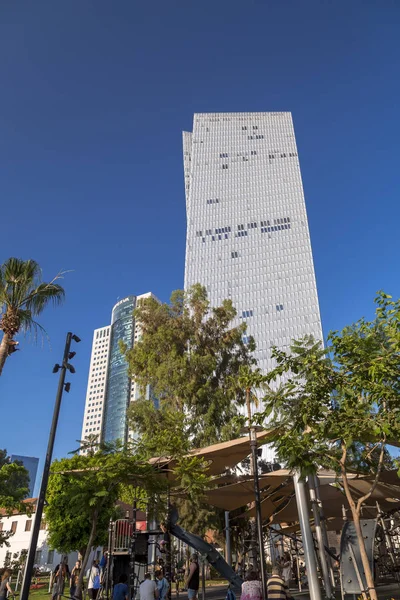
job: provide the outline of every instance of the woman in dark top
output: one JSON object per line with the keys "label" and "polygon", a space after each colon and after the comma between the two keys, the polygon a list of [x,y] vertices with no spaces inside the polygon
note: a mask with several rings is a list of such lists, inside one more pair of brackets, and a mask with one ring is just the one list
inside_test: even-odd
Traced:
{"label": "woman in dark top", "polygon": [[9,582],[10,576],[10,572],[6,570],[3,575],[1,579],[0,588],[0,600],[6,600],[7,596],[7,592],[10,592],[10,594],[13,594],[13,592]]}
{"label": "woman in dark top", "polygon": [[191,558],[191,562],[190,566],[189,575],[186,581],[186,585],[188,592],[188,600],[197,600],[198,593],[199,587],[199,573],[198,556],[194,553]]}

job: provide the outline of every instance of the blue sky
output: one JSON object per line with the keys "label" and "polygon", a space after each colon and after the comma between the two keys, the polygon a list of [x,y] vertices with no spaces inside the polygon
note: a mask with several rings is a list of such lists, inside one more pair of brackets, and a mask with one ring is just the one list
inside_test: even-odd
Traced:
{"label": "blue sky", "polygon": [[74,360],[77,370],[69,396],[65,394],[54,455],[61,456],[74,448],[80,435],[93,329],[109,323],[111,307],[121,296],[152,291],[165,301],[172,290],[183,286],[185,231],[185,210],[180,131],[191,128],[193,112],[222,111],[292,111],[304,183],[324,330],[337,329],[363,315],[372,316],[374,292],[382,288],[396,297],[400,296],[399,206],[399,41],[400,6],[396,0],[359,0],[330,2],[322,0],[207,0],[195,1],[73,0],[68,2],[3,0],[0,9],[0,181],[1,213],[0,262],[12,255],[36,259],[43,267],[45,280],[61,269],[71,269],[64,280],[68,300],[61,309],[49,310],[41,319],[51,338],[51,348],[21,341],[21,352],[11,357],[0,381],[1,432],[0,445],[13,453],[44,457],[57,382],[51,366],[61,358],[65,334],[70,329],[83,338]]}

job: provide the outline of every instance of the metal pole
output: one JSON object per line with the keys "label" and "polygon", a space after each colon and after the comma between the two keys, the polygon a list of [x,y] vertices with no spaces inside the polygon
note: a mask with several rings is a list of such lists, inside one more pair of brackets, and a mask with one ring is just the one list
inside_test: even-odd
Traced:
{"label": "metal pole", "polygon": [[73,333],[68,332],[66,338],[63,360],[60,370],[59,382],[48,443],[39,496],[37,500],[34,525],[32,531],[29,549],[27,556],[24,577],[20,595],[21,600],[28,600],[37,545],[45,501],[55,438],[64,387],[68,361],[68,357]]}
{"label": "metal pole", "polygon": [[[156,550],[157,536],[152,534],[149,538],[150,546],[150,564],[153,568],[153,572],[155,571],[156,559]],[[153,518],[150,524],[150,529],[151,531],[155,531],[157,527],[157,523],[155,519],[156,518]]]}
{"label": "metal pole", "polygon": [[226,561],[230,567],[232,565],[231,542],[230,534],[229,519],[229,511],[225,511],[225,530],[226,552]]}
{"label": "metal pole", "polygon": [[265,568],[265,553],[263,535],[260,493],[258,471],[257,442],[256,431],[252,426],[250,429],[250,443],[254,468],[254,488],[255,496],[256,518],[258,536],[261,580],[262,586],[263,600],[267,599],[266,577]]}
{"label": "metal pole", "polygon": [[[326,525],[326,520],[323,505],[321,501],[319,477],[315,473],[314,478],[316,496],[318,501],[319,512],[321,521],[321,527],[323,539],[325,550],[329,549],[329,543]],[[332,561],[332,557],[326,552],[327,561],[331,582],[333,588],[337,587],[336,586],[335,578],[334,574]]]}
{"label": "metal pole", "polygon": [[324,545],[318,502],[316,493],[314,476],[312,475],[308,477],[308,484],[312,509],[314,517],[315,532],[316,534],[318,545],[318,549],[320,561],[326,596],[332,599],[332,591],[326,555]]}
{"label": "metal pole", "polygon": [[20,582],[21,570],[19,569],[17,574],[17,578],[15,586],[15,592],[19,591],[18,590],[19,582]]}
{"label": "metal pole", "polygon": [[399,582],[399,574],[397,570],[397,565],[395,557],[395,551],[393,545],[392,540],[390,536],[384,520],[382,511],[378,502],[376,502],[377,509],[378,513],[378,518],[384,533],[385,540],[388,552],[393,565],[393,573],[398,584]]}
{"label": "metal pole", "polygon": [[298,582],[299,592],[302,592],[301,573],[300,564],[300,560],[297,548],[297,541],[296,544],[296,566],[297,570]]}
{"label": "metal pole", "polygon": [[297,505],[299,516],[299,520],[302,537],[304,552],[304,557],[308,573],[309,591],[311,600],[321,600],[321,595],[318,578],[316,559],[314,549],[313,539],[309,522],[309,518],[304,481],[301,480],[299,474],[296,472],[293,478]]}
{"label": "metal pole", "polygon": [[349,549],[354,567],[356,574],[357,580],[364,600],[367,600],[368,597],[364,585],[359,567],[354,551],[354,549],[351,543],[349,543]]}
{"label": "metal pole", "polygon": [[135,498],[133,503],[132,512],[132,532],[131,537],[130,560],[129,578],[130,590],[130,598],[134,598],[136,594],[136,576],[135,572],[136,558],[136,543],[137,535],[136,530],[137,512],[136,489],[135,491]]}
{"label": "metal pole", "polygon": [[113,528],[113,522],[111,518],[109,522],[108,535],[108,547],[107,558],[105,578],[105,592],[106,600],[109,600],[110,584],[111,570],[110,572],[111,562],[111,555],[113,550],[112,546]]}
{"label": "metal pole", "polygon": [[202,584],[202,600],[205,600],[206,598],[206,589],[205,570],[205,560],[203,557],[202,562],[201,580]]}
{"label": "metal pole", "polygon": [[171,548],[171,537],[170,533],[171,523],[171,508],[170,495],[170,491],[168,488],[167,497],[167,509],[166,530],[164,538],[166,542],[165,571],[165,575],[169,585],[166,598],[167,600],[171,600],[172,573]]}

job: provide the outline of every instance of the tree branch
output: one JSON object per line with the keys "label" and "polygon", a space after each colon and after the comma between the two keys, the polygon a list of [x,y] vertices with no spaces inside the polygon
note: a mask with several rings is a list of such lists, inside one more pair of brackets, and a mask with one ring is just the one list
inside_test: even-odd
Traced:
{"label": "tree branch", "polygon": [[374,451],[379,445],[382,442],[377,442],[367,454],[366,457],[366,459],[368,459]]}
{"label": "tree branch", "polygon": [[379,481],[379,478],[382,470],[384,458],[384,453],[386,442],[386,434],[383,434],[383,439],[381,442],[381,448],[379,460],[376,474],[372,485],[369,491],[363,496],[358,499],[357,504],[357,511],[359,511],[363,503],[371,496],[375,489]]}
{"label": "tree branch", "polygon": [[346,497],[352,511],[353,512],[357,510],[351,492],[348,482],[347,476],[346,465],[347,453],[347,449],[343,441],[341,444],[342,452],[342,456],[340,460],[340,465],[342,477],[343,485]]}

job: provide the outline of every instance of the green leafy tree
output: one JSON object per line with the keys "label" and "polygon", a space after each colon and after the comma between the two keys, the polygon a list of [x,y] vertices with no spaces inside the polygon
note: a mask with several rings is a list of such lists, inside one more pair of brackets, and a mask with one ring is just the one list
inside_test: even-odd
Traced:
{"label": "green leafy tree", "polygon": [[[153,299],[145,299],[134,313],[142,331],[142,336],[132,349],[123,348],[128,361],[130,375],[137,381],[143,390],[151,389],[153,395],[159,399],[159,407],[155,408],[153,399],[142,398],[131,404],[128,415],[130,428],[137,433],[149,456],[177,456],[176,467],[181,481],[185,476],[191,486],[197,489],[196,503],[178,497],[173,499],[179,511],[181,523],[191,530],[204,535],[207,529],[219,528],[222,516],[201,501],[201,492],[207,484],[204,472],[200,470],[194,458],[187,459],[187,455],[191,449],[238,437],[241,421],[236,419],[239,406],[246,402],[246,389],[236,382],[246,365],[249,369],[255,362],[253,355],[255,344],[250,336],[245,344],[246,323],[233,327],[232,322],[236,315],[236,311],[228,299],[218,307],[210,308],[205,288],[197,284],[186,292],[178,291],[173,293],[169,304],[160,304]],[[198,474],[198,481],[194,482],[193,472]]]}
{"label": "green leafy tree", "polygon": [[[265,377],[259,368],[254,368],[250,365],[242,365],[239,370],[238,376],[232,383],[237,386],[238,393],[244,393],[245,397],[247,418],[247,425],[249,429],[253,423],[253,409],[258,408],[259,400],[259,392],[263,389],[265,382]],[[252,517],[249,524],[251,532],[250,539],[249,558],[255,565],[258,558],[257,540],[256,527],[256,521]],[[253,462],[253,458],[251,455],[249,459],[250,474],[253,475],[255,470],[255,466]],[[242,416],[238,418],[238,422],[246,423],[246,419]],[[241,466],[245,467],[245,464]]]}
{"label": "green leafy tree", "polygon": [[[0,508],[8,515],[12,515],[14,511],[21,513],[29,512],[29,504],[22,501],[28,496],[29,490],[29,475],[27,470],[19,463],[15,462],[11,462],[6,450],[0,450]],[[12,534],[12,532],[0,531],[0,548],[4,543],[9,547],[8,539]]]}
{"label": "green leafy tree", "polygon": [[[170,304],[160,304],[152,298],[144,299],[135,312],[135,316],[142,330],[142,337],[131,350],[123,347],[128,363],[130,376],[136,380],[144,391],[149,386],[155,396],[175,410],[190,414],[190,418],[183,421],[184,433],[194,448],[235,437],[237,430],[233,424],[233,418],[237,413],[238,402],[244,403],[244,393],[239,393],[232,383],[242,364],[253,364],[252,351],[256,348],[251,337],[246,345],[243,339],[246,329],[245,323],[235,327],[231,324],[237,313],[230,300],[225,300],[219,307],[210,308],[205,288],[196,284],[186,292],[178,291],[172,293]],[[131,412],[131,422],[137,422],[136,430],[142,433],[140,408],[133,402]]]}
{"label": "green leafy tree", "polygon": [[[354,523],[364,571],[372,600],[376,600],[377,596],[360,525],[361,508],[371,496],[388,461],[386,444],[400,439],[400,302],[381,292],[376,299],[376,315],[372,321],[362,319],[338,332],[331,332],[328,337],[329,346],[325,350],[321,343],[307,337],[294,343],[289,354],[274,348],[273,353],[277,367],[266,377],[271,386],[265,395],[265,408],[257,417],[263,425],[273,413],[276,430],[274,443],[279,457],[290,468],[300,470],[303,475],[314,472],[320,466],[335,470],[340,477],[341,484],[349,505]],[[349,485],[349,473],[355,470],[372,475],[371,487],[362,497],[355,497]]]}
{"label": "green leafy tree", "polygon": [[104,543],[110,517],[115,516],[115,508],[120,495],[122,485],[138,485],[150,495],[157,489],[162,489],[163,483],[162,479],[158,478],[153,467],[138,454],[132,454],[119,447],[108,447],[90,455],[79,455],[53,462],[47,497],[48,505],[45,510],[46,520],[49,531],[49,542],[51,546],[66,553],[79,549],[83,555],[81,572],[77,588],[77,597],[81,595],[83,579],[91,549],[95,545]]}
{"label": "green leafy tree", "polygon": [[35,320],[50,303],[57,305],[64,301],[65,291],[56,281],[63,277],[61,272],[53,280],[48,283],[42,281],[40,265],[32,260],[23,261],[17,258],[10,258],[0,266],[0,330],[4,332],[0,346],[0,376],[7,359],[16,349],[17,343],[14,338],[20,332],[32,331],[36,334],[38,330],[44,330]]}
{"label": "green leafy tree", "polygon": [[23,570],[25,565],[28,551],[27,549],[24,549],[19,552],[17,552],[13,553],[12,558],[12,559],[9,566],[12,572],[14,573],[18,573],[18,571]]}
{"label": "green leafy tree", "polygon": [[[130,426],[140,432],[140,439],[137,447],[143,456],[149,458],[156,457],[170,457],[168,485],[171,499],[176,505],[179,511],[181,522],[188,526],[184,516],[190,512],[197,516],[197,521],[201,522],[203,530],[207,527],[207,520],[203,518],[205,512],[211,513],[209,507],[202,506],[201,500],[205,489],[208,485],[209,479],[206,473],[206,466],[201,458],[189,455],[192,445],[191,441],[186,432],[190,426],[187,422],[191,417],[178,411],[166,401],[162,401],[158,408],[150,401],[141,399],[134,403],[134,410],[131,409],[129,418]],[[144,495],[145,501],[142,507],[146,507],[155,516],[164,521],[166,515],[167,495],[160,493],[152,497],[149,505],[147,495],[135,489],[135,496],[141,503]],[[125,492],[122,499],[126,501],[133,498]]]}

